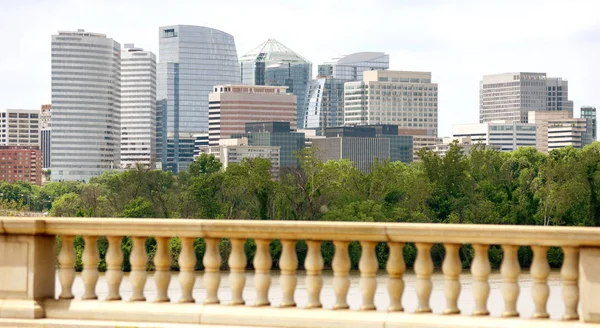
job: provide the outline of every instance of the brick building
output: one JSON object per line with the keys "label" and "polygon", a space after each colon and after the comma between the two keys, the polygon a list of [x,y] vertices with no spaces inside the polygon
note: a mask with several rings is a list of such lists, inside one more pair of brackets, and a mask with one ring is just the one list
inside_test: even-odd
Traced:
{"label": "brick building", "polygon": [[0,146],[0,180],[11,182],[21,181],[28,182],[41,186],[42,180],[42,157],[38,146]]}

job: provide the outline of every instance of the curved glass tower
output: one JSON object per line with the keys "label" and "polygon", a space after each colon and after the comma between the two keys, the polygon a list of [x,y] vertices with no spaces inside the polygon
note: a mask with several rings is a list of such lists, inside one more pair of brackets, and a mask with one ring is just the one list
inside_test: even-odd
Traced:
{"label": "curved glass tower", "polygon": [[287,90],[297,96],[297,124],[298,128],[303,128],[305,108],[307,97],[307,93],[312,74],[312,63],[307,60],[275,39],[269,39],[240,58],[241,74],[241,84],[251,85],[289,86]]}
{"label": "curved glass tower", "polygon": [[233,36],[222,31],[206,27],[181,25],[159,27],[159,63],[157,67],[157,100],[161,105],[158,115],[158,143],[157,148],[162,168],[171,170],[175,172],[186,169],[188,164],[193,160],[193,147],[188,147],[188,140],[193,144],[195,140],[194,134],[208,132],[208,94],[212,92],[214,85],[237,84],[240,79],[240,74],[237,53]]}

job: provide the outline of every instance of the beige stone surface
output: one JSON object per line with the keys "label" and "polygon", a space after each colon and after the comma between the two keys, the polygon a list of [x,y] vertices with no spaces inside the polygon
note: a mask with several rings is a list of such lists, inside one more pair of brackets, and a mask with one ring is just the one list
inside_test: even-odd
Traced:
{"label": "beige stone surface", "polygon": [[600,248],[580,248],[579,273],[579,283],[581,312],[581,319],[586,322],[600,323]]}

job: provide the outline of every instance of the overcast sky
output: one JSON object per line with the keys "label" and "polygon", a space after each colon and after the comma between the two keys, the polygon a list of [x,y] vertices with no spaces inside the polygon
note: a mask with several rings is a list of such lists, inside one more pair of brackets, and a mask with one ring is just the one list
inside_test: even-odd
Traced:
{"label": "overcast sky", "polygon": [[275,38],[312,62],[315,70],[317,65],[337,55],[363,51],[382,51],[389,54],[391,69],[432,71],[434,82],[439,83],[439,136],[450,136],[452,124],[478,122],[479,81],[484,74],[519,71],[544,72],[553,77],[562,77],[569,80],[569,98],[574,101],[577,115],[582,105],[600,106],[600,0],[379,0],[281,0],[259,1],[238,0],[140,1],[116,0],[1,0],[0,23],[3,32],[0,61],[0,108],[37,108],[44,103],[50,103],[50,36],[60,30],[75,30],[80,28],[106,34],[121,43],[132,43],[158,54],[158,26],[181,24],[206,26],[222,30],[234,36],[239,57],[269,38]]}

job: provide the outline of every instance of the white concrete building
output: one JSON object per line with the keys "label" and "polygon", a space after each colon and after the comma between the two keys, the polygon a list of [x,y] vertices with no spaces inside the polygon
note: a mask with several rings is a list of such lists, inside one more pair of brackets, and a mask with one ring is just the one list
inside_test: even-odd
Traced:
{"label": "white concrete building", "polygon": [[2,109],[0,112],[0,145],[5,146],[40,146],[40,110],[16,109]]}
{"label": "white concrete building", "polygon": [[391,124],[398,125],[400,129],[428,130],[427,135],[437,136],[438,128],[438,88],[437,83],[431,83],[431,73],[427,72],[393,71],[387,70],[364,71],[363,81],[357,82],[346,82],[344,88],[344,124]]}
{"label": "white concrete building", "polygon": [[529,111],[528,114],[528,122],[532,124],[536,124],[538,133],[537,134],[537,144],[536,148],[541,152],[548,153],[549,149],[548,141],[548,131],[549,121],[554,120],[563,120],[572,118],[572,113],[565,111]]}
{"label": "white concrete building", "polygon": [[271,163],[271,173],[274,178],[278,177],[280,166],[280,146],[248,146],[248,138],[244,137],[239,139],[221,139],[218,146],[210,146],[208,149],[208,153],[214,155],[223,164],[223,169],[227,169],[230,164],[237,163],[241,163],[244,158],[256,158],[260,157],[268,159]]}
{"label": "white concrete building", "polygon": [[537,129],[535,124],[531,124],[514,122],[485,122],[487,123],[453,125],[453,138],[470,137],[473,143],[479,143],[495,147],[502,151],[513,151],[520,147],[536,147],[537,137]]}
{"label": "white concrete building", "polygon": [[51,177],[52,181],[73,180],[82,180],[87,181],[92,177],[100,175],[104,171],[120,167],[120,147],[121,131],[120,127],[121,95],[121,48],[119,43],[103,34],[86,32],[82,29],[74,32],[61,31],[52,37],[52,84],[52,106]]}
{"label": "white concrete building", "polygon": [[582,148],[591,142],[592,137],[592,126],[588,127],[588,121],[584,118],[568,118],[566,119],[557,119],[548,121],[548,129],[547,133],[548,137],[548,151],[568,146],[571,146],[578,149]]}
{"label": "white concrete building", "polygon": [[133,44],[125,44],[122,52],[121,65],[121,167],[126,168],[134,168],[137,162],[148,168],[154,168],[156,161],[156,58],[154,53],[139,48],[135,48]]}
{"label": "white concrete building", "polygon": [[480,85],[480,123],[495,121],[510,121],[528,123],[528,111],[568,111],[573,112],[573,102],[568,100],[568,82],[560,78],[547,78],[546,73],[513,72],[493,75],[484,75]]}

